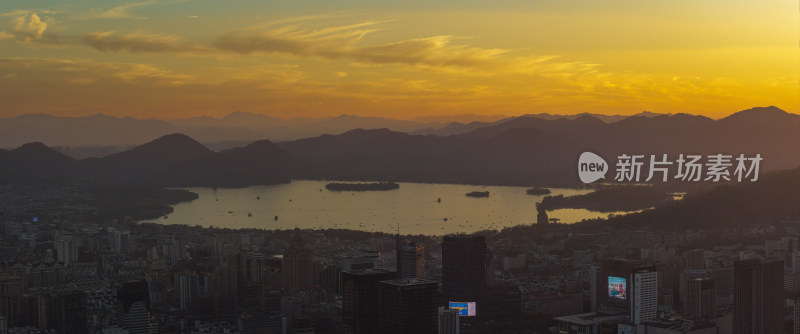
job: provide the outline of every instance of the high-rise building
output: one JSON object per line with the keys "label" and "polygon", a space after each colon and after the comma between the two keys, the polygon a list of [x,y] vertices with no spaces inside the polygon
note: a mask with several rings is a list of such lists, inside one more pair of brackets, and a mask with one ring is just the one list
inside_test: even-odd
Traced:
{"label": "high-rise building", "polygon": [[707,270],[685,270],[680,273],[679,286],[679,304],[685,308],[687,302],[688,282],[694,279],[699,278],[704,278],[711,277]]}
{"label": "high-rise building", "polygon": [[624,259],[611,258],[605,260],[592,276],[595,277],[595,284],[593,284],[592,300],[597,302],[591,307],[598,311],[614,311],[629,312],[631,299],[629,293],[631,286],[630,276],[637,263]]}
{"label": "high-rise building", "polygon": [[449,300],[469,302],[476,301],[486,289],[487,283],[487,250],[484,236],[455,234],[444,236],[442,246],[442,288],[444,297]]}
{"label": "high-rise building", "polygon": [[459,311],[454,309],[446,309],[443,307],[438,307],[438,334],[460,334]]}
{"label": "high-rise building", "polygon": [[198,291],[199,283],[198,276],[195,274],[186,273],[179,276],[178,285],[178,289],[179,305],[181,310],[186,311],[191,310],[192,303],[198,301]]}
{"label": "high-rise building", "polygon": [[128,331],[129,334],[147,334],[151,333],[151,327],[149,315],[149,295],[147,281],[128,281],[120,283],[117,289],[117,303],[115,311],[117,325]]}
{"label": "high-rise building", "polygon": [[687,290],[684,311],[685,314],[693,318],[703,318],[713,316],[716,310],[716,295],[715,282],[713,278],[696,278],[688,280],[686,286]]}
{"label": "high-rise building", "polygon": [[379,321],[379,310],[381,306],[378,286],[379,282],[394,279],[396,278],[396,273],[380,269],[366,269],[347,272],[342,272],[342,286],[343,294],[342,299],[343,321],[343,332],[348,334],[379,333],[378,329]]}
{"label": "high-rise building", "polygon": [[36,327],[43,329],[56,329],[55,310],[55,294],[47,293],[43,293],[41,294],[37,294],[30,296],[34,299],[36,314]]}
{"label": "high-rise building", "polygon": [[299,289],[310,289],[314,287],[314,269],[312,249],[306,248],[305,243],[300,233],[299,229],[296,229],[289,246],[284,252],[282,268],[282,276],[283,286],[287,291],[291,293]]}
{"label": "high-rise building", "polygon": [[71,236],[60,236],[55,239],[54,243],[56,250],[57,260],[65,265],[69,265],[71,263],[76,261],[78,257],[78,245]]}
{"label": "high-rise building", "polygon": [[125,252],[129,251],[131,242],[130,237],[131,236],[130,231],[124,230],[122,231],[117,229],[114,233],[114,246],[115,250],[121,252]]}
{"label": "high-rise building", "polygon": [[800,272],[800,250],[796,250],[792,252],[792,274],[796,274],[796,273]]}
{"label": "high-rise building", "polygon": [[42,263],[31,268],[29,274],[30,288],[55,287],[63,285],[65,281],[65,268],[59,263]]}
{"label": "high-rise building", "polygon": [[340,264],[331,263],[327,263],[323,265],[322,269],[319,274],[320,278],[320,287],[326,291],[334,295],[342,295],[341,286],[341,278],[342,272]]}
{"label": "high-rise building", "polygon": [[379,333],[388,334],[414,333],[419,334],[436,334],[438,330],[438,282],[424,279],[395,279],[397,280],[380,281],[378,285],[380,298],[379,317]]}
{"label": "high-rise building", "polygon": [[221,262],[217,273],[219,285],[219,292],[216,297],[218,307],[217,312],[226,313],[235,311],[240,299],[240,294],[241,284],[240,279],[241,274],[240,257],[239,253],[227,253],[222,256]]}
{"label": "high-rise building", "polygon": [[68,291],[56,294],[54,301],[54,314],[56,327],[59,333],[84,333],[88,332],[87,323],[87,296],[84,292],[78,291]]}
{"label": "high-rise building", "polygon": [[717,268],[711,271],[711,276],[714,280],[715,288],[717,297],[716,298],[717,305],[732,305],[733,303],[734,288],[733,269],[732,267],[726,267],[724,268]]}
{"label": "high-rise building", "polygon": [[773,239],[769,240],[765,240],[765,257],[773,257],[782,256],[787,250],[783,241],[779,239]]}
{"label": "high-rise building", "polygon": [[794,302],[794,307],[792,315],[793,323],[793,329],[792,333],[795,334],[800,334],[800,295],[796,295],[793,300]]}
{"label": "high-rise building", "polygon": [[690,270],[704,270],[706,265],[705,263],[704,250],[702,249],[695,249],[684,252],[683,256],[685,265],[684,268]]}
{"label": "high-rise building", "polygon": [[764,260],[754,259],[734,261],[734,334],[767,333],[780,333],[783,329],[783,273],[784,265],[781,259],[768,259]]}
{"label": "high-rise building", "polygon": [[425,278],[426,274],[425,269],[426,261],[425,257],[424,246],[403,239],[398,235],[396,240],[397,258],[397,272],[398,278]]}
{"label": "high-rise building", "polygon": [[638,325],[646,321],[655,320],[658,306],[658,272],[655,266],[635,267],[631,275],[632,287],[630,290],[631,294],[631,320],[633,324]]}

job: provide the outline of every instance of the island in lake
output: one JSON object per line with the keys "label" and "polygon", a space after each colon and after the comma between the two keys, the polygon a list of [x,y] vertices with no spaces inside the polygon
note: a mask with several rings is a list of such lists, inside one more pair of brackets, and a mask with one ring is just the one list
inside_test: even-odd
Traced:
{"label": "island in lake", "polygon": [[489,197],[489,191],[472,191],[474,192],[467,193],[466,196],[471,197]]}
{"label": "island in lake", "polygon": [[525,192],[529,195],[547,195],[551,194],[551,190],[546,188],[532,188],[530,189],[529,189]]}
{"label": "island in lake", "polygon": [[328,183],[325,188],[332,191],[371,191],[392,190],[397,189],[400,187],[398,183],[392,182],[379,182],[375,183]]}

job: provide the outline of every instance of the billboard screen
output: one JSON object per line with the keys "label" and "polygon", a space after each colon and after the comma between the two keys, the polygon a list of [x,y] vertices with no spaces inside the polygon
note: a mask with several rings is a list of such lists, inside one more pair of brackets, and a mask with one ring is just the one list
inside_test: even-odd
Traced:
{"label": "billboard screen", "polygon": [[476,302],[454,302],[450,301],[449,304],[449,310],[459,310],[459,316],[476,316]]}
{"label": "billboard screen", "polygon": [[627,297],[627,279],[613,276],[608,276],[608,294],[610,298],[625,300]]}

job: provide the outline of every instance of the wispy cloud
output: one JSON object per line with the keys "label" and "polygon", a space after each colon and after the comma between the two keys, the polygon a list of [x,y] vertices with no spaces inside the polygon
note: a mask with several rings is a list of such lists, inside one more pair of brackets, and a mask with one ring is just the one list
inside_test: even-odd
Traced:
{"label": "wispy cloud", "polygon": [[178,36],[161,34],[151,34],[139,32],[126,34],[118,34],[112,31],[107,32],[96,32],[88,34],[83,37],[83,42],[95,49],[99,51],[107,51],[116,52],[125,51],[135,53],[141,53],[145,52],[154,53],[175,53],[198,52],[205,50],[202,46],[194,45],[180,44]]}
{"label": "wispy cloud", "polygon": [[20,72],[28,76],[39,73],[47,73],[48,80],[65,82],[69,80],[73,82],[92,83],[100,81],[107,82],[114,81],[124,83],[130,83],[164,85],[180,85],[195,78],[190,75],[177,73],[148,64],[132,63],[112,63],[87,60],[53,59],[41,58],[2,58],[0,62],[0,69],[12,73]]}
{"label": "wispy cloud", "polygon": [[57,14],[62,12],[50,10],[13,10],[8,12],[0,13],[0,17],[16,17],[23,16],[34,13],[39,14]]}
{"label": "wispy cloud", "polygon": [[156,0],[147,0],[149,1],[133,2],[124,4],[105,10],[95,10],[82,14],[76,16],[75,18],[84,19],[144,19],[147,17],[135,16],[131,13],[133,9],[154,4]]}
{"label": "wispy cloud", "polygon": [[183,43],[175,36],[169,35],[136,33],[120,34],[113,32],[93,32],[82,37],[83,42],[99,51],[123,52],[178,53],[228,53],[252,55],[274,54],[301,57],[314,57],[330,59],[342,59],[367,65],[400,65],[431,68],[444,71],[457,71],[490,74],[498,72],[533,73],[559,73],[576,70],[586,71],[595,65],[590,64],[553,62],[554,56],[510,56],[515,50],[471,46],[465,43],[469,38],[445,35],[404,40],[396,42],[370,45],[367,36],[383,29],[384,21],[368,21],[350,24],[326,26],[317,28],[308,28],[309,22],[325,18],[318,16],[309,16],[265,23],[258,26],[222,34],[209,43]]}
{"label": "wispy cloud", "polygon": [[510,50],[478,48],[456,43],[460,38],[453,36],[437,36],[407,40],[399,42],[369,46],[359,42],[366,36],[378,30],[377,26],[382,22],[363,22],[355,24],[336,26],[319,29],[304,29],[294,25],[277,25],[268,30],[259,32],[245,31],[232,32],[218,37],[213,44],[218,49],[242,54],[265,53],[287,54],[304,57],[320,57],[334,59],[340,58],[375,64],[396,64],[438,66],[475,66],[494,61]]}

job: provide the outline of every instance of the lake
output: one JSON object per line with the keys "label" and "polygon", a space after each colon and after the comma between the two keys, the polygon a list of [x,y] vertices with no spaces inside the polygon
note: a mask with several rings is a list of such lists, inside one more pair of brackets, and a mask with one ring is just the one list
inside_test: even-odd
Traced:
{"label": "lake", "polygon": [[[163,218],[150,221],[163,224],[183,224],[234,228],[289,229],[296,227],[317,229],[338,228],[368,231],[393,232],[399,227],[402,234],[440,235],[459,232],[469,233],[485,229],[499,229],[516,225],[535,223],[537,214],[535,203],[542,200],[545,195],[527,195],[527,187],[412,183],[401,183],[398,190],[354,192],[326,190],[325,185],[331,181],[297,180],[288,184],[231,189],[227,188],[184,188],[200,195],[195,201],[174,205],[174,212]],[[610,214],[582,209],[560,209],[548,212],[549,218],[558,218],[563,223],[572,223],[591,218],[606,217]],[[571,189],[551,188],[552,194],[568,196],[590,193],[591,189]],[[489,191],[491,195],[487,198],[468,197],[464,195],[472,191]]]}

